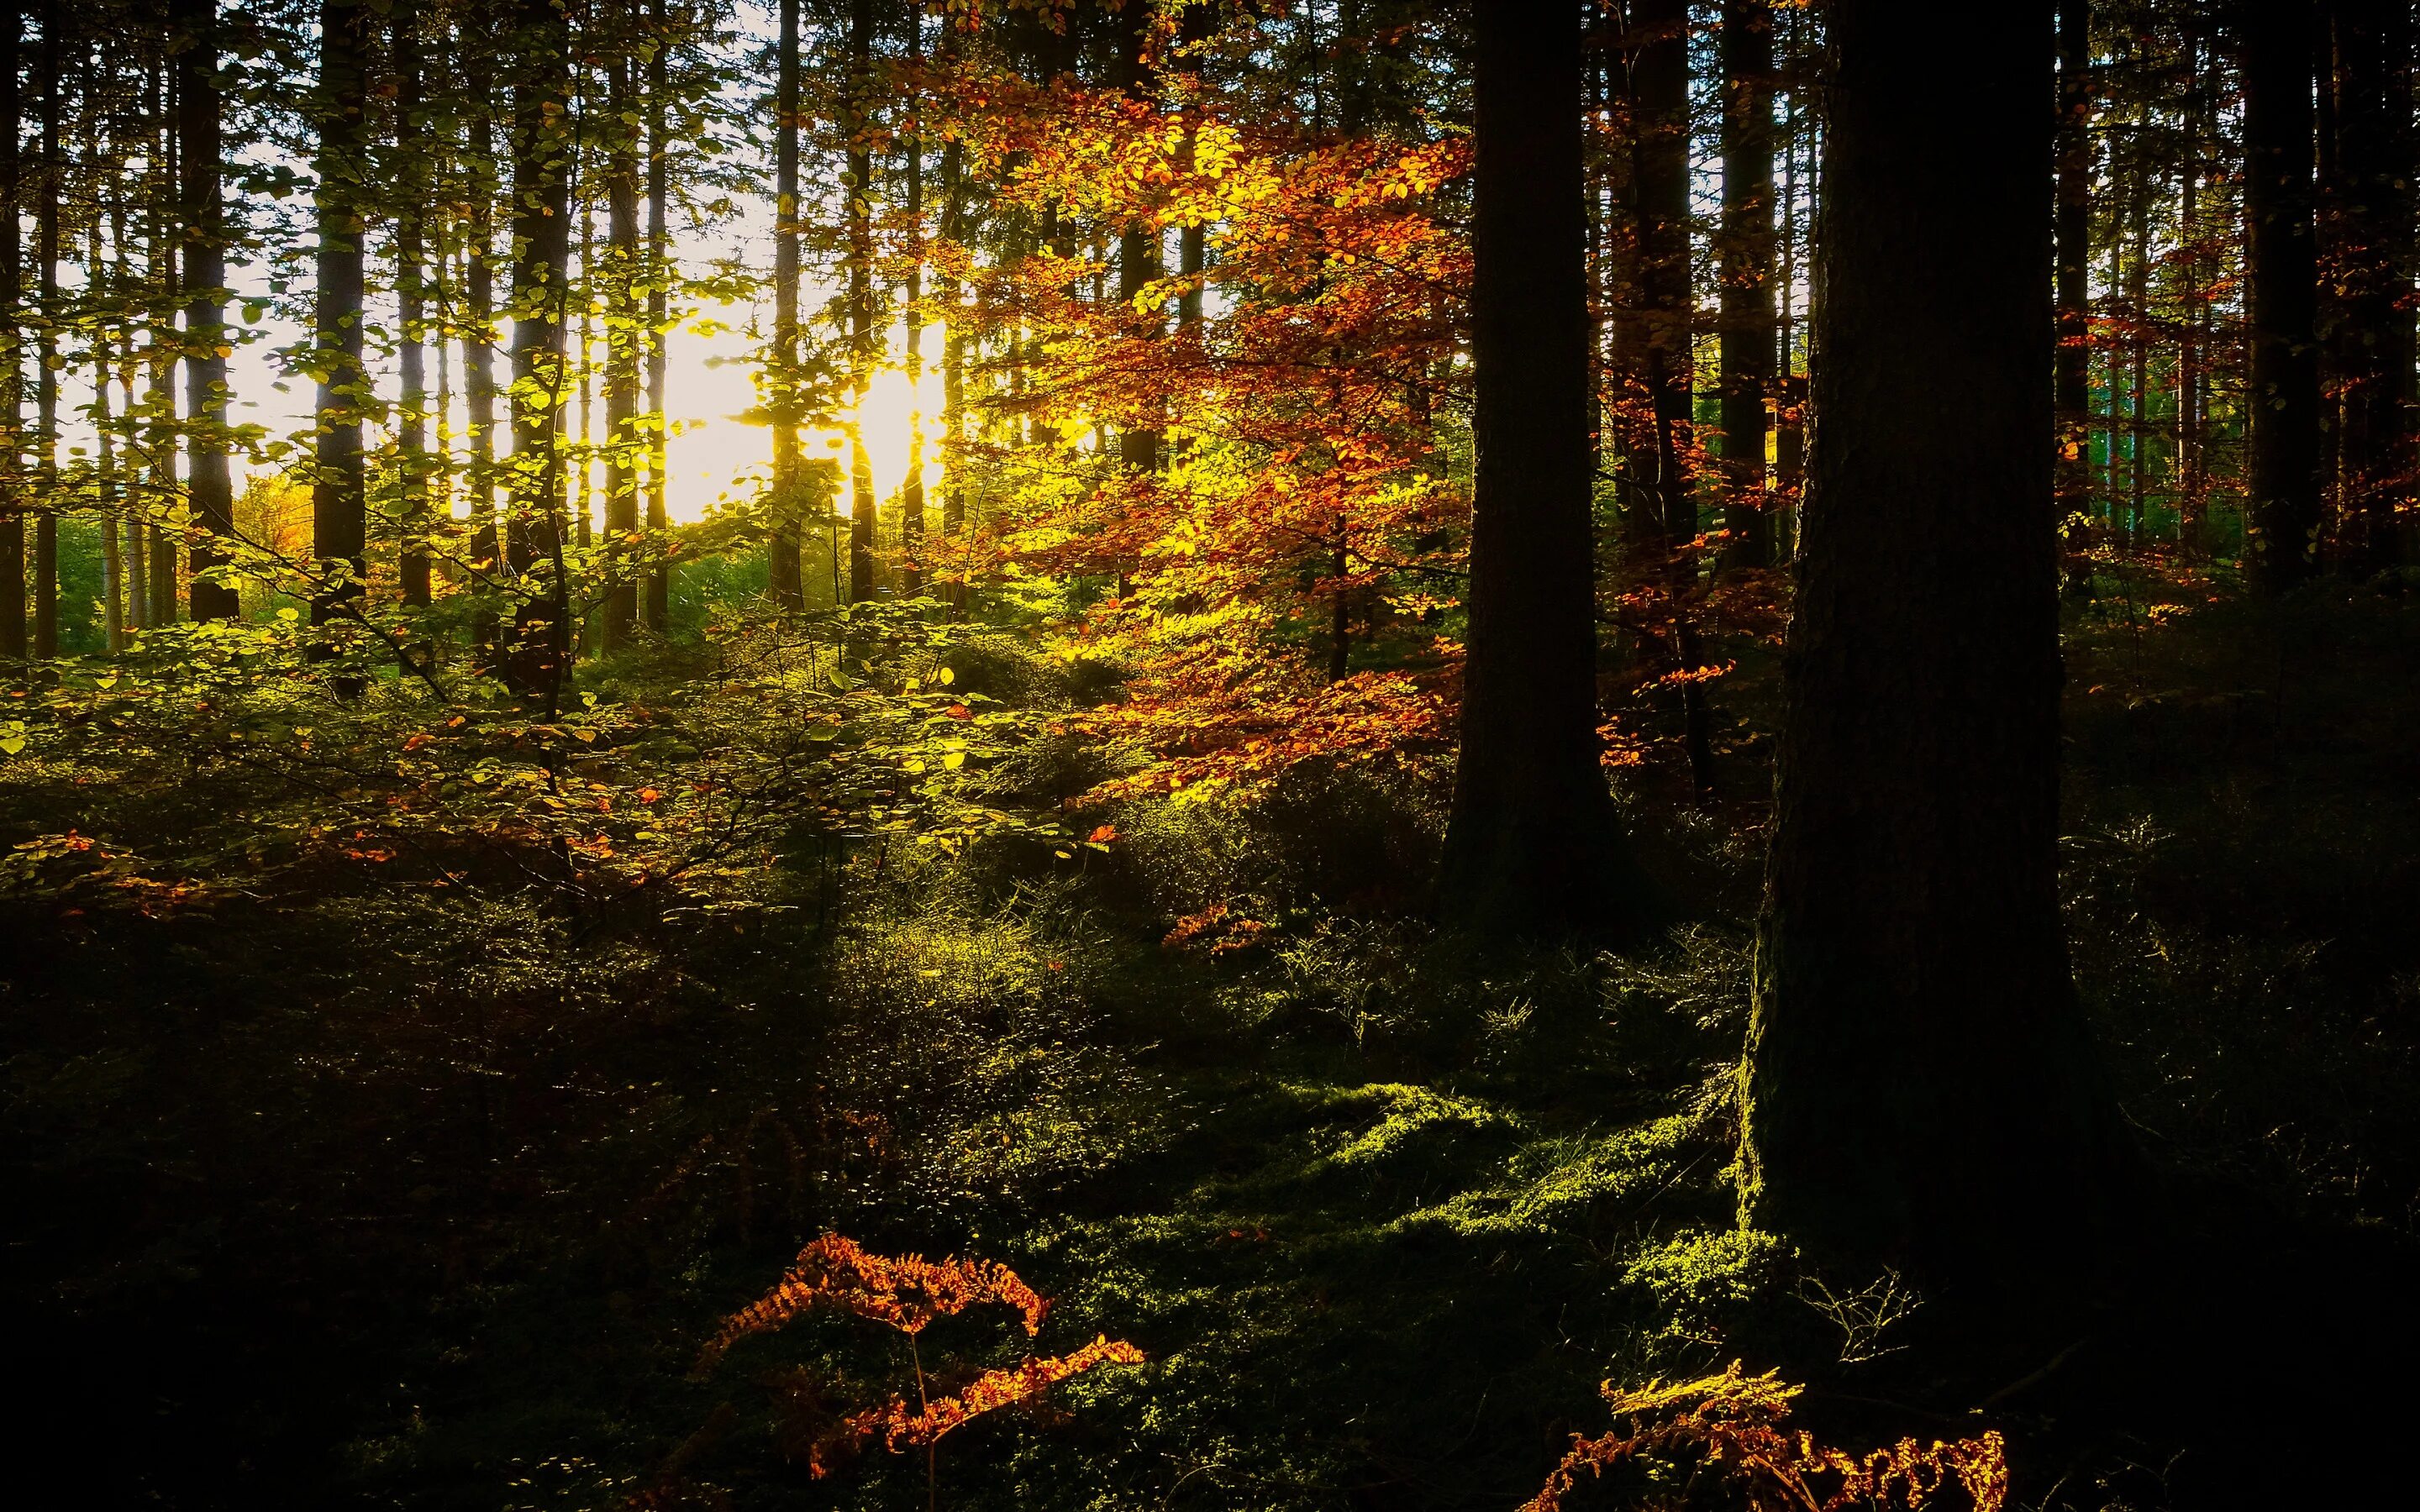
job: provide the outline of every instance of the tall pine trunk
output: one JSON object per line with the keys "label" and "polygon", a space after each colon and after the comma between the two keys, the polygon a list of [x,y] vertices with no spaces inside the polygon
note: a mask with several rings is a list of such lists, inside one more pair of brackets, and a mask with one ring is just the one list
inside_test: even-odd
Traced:
{"label": "tall pine trunk", "polygon": [[[206,533],[225,538],[233,535],[233,493],[227,449],[228,403],[224,257],[226,231],[222,184],[222,99],[216,80],[218,55],[216,0],[178,0],[178,21],[187,43],[178,54],[178,148],[184,227],[182,280],[186,316],[187,490],[193,522]],[[195,621],[236,619],[241,609],[233,586],[204,580],[201,574],[228,562],[224,550],[197,542],[191,549],[190,615]]]}
{"label": "tall pine trunk", "polygon": [[2090,566],[2085,553],[2085,521],[2090,517],[2089,232],[2092,152],[2089,130],[2093,110],[2089,0],[2058,0],[2056,21],[2058,116],[2056,143],[2055,294],[2057,343],[2054,366],[2058,453],[2055,479],[2057,508],[2071,561],[2071,589],[2080,594],[2090,590]]}
{"label": "tall pine trunk", "polygon": [[391,16],[397,159],[396,239],[398,316],[399,412],[396,420],[401,507],[398,575],[401,598],[409,606],[427,606],[431,600],[431,568],[427,544],[430,522],[426,373],[427,278],[423,208],[427,196],[426,141],[421,116],[423,88],[419,7],[415,0],[398,0]]}
{"label": "tall pine trunk", "polygon": [[1724,79],[1720,359],[1722,380],[1720,419],[1726,490],[1726,556],[1734,566],[1762,567],[1773,560],[1774,523],[1766,491],[1767,418],[1776,348],[1774,286],[1773,63],[1774,33],[1771,0],[1724,0],[1720,48]]}
{"label": "tall pine trunk", "polygon": [[1478,7],[1474,83],[1477,116],[1471,347],[1475,367],[1475,490],[1461,745],[1440,880],[1442,911],[1491,933],[1555,934],[1618,930],[1620,841],[1599,760],[1596,707],[1590,364],[1584,238],[1584,177],[1578,16],[1544,5]]}
{"label": "tall pine trunk", "polygon": [[[903,307],[906,321],[905,361],[911,392],[908,460],[901,493],[901,597],[914,597],[922,591],[923,539],[926,528],[923,469],[924,438],[922,404],[924,255],[923,191],[924,145],[920,131],[921,115],[912,100],[907,107],[907,123],[900,138],[905,162],[905,212],[908,241]],[[908,58],[911,68],[922,64],[923,9],[911,5],[905,17],[909,30]]]}
{"label": "tall pine trunk", "polygon": [[566,16],[550,0],[523,0],[516,39],[512,131],[513,335],[511,345],[514,454],[510,469],[505,558],[520,596],[507,679],[518,694],[551,713],[558,707],[572,644],[564,534],[565,456],[562,434],[567,368],[563,348],[570,246],[568,159],[573,145],[569,99],[571,42]]}
{"label": "tall pine trunk", "polygon": [[[470,208],[465,227],[463,349],[465,405],[470,454],[465,473],[469,523],[473,540],[471,582],[485,599],[505,561],[497,501],[497,403],[500,393],[495,372],[494,208],[501,198],[501,172],[496,154],[493,64],[497,32],[491,28],[473,29],[467,17],[458,33],[470,116],[464,168]],[[497,616],[483,601],[471,625],[473,644],[484,650],[494,647],[498,635]]]}
{"label": "tall pine trunk", "polygon": [[[667,221],[671,145],[667,133],[671,32],[667,24],[665,0],[655,0],[652,15],[654,48],[649,55],[647,79],[648,184],[647,403],[648,407],[646,521],[651,541],[660,543],[667,529],[667,341],[668,286],[672,273]],[[647,628],[659,634],[668,627],[669,570],[659,559],[646,574],[644,611]]]}
{"label": "tall pine trunk", "polygon": [[639,271],[639,133],[633,123],[635,61],[624,54],[610,63],[608,116],[614,135],[607,167],[609,226],[605,276],[607,306],[606,398],[607,455],[604,527],[610,575],[602,627],[603,644],[614,650],[628,643],[638,612],[637,585],[628,567],[638,523],[639,457],[644,448],[637,423],[641,332],[634,287]]}
{"label": "tall pine trunk", "polygon": [[23,13],[13,2],[0,18],[0,427],[5,427],[5,440],[0,440],[0,658],[22,661],[28,650],[25,594],[23,517],[29,502],[25,484],[23,426],[23,328],[21,212],[23,208],[22,105],[19,82]]}
{"label": "tall pine trunk", "polygon": [[2014,1308],[2055,1299],[2067,1257],[2089,1256],[2121,1149],[2098,1086],[2064,945],[2055,887],[2059,691],[2052,392],[2051,219],[2042,201],[2053,172],[2049,5],[1973,10],[1960,69],[1937,67],[1937,11],[1916,0],[1835,0],[1821,224],[1812,455],[1784,685],[1776,810],[1745,1079],[1743,1197],[1749,1218],[1859,1275],[1894,1264],[1955,1295],[1970,1285]]}
{"label": "tall pine trunk", "polygon": [[782,609],[794,612],[803,608],[799,543],[797,525],[800,463],[798,397],[799,259],[799,0],[781,0],[776,100],[775,324],[769,389],[772,413],[772,530],[768,547],[770,590]]}
{"label": "tall pine trunk", "polygon": [[2321,410],[2316,331],[2317,274],[2314,212],[2313,13],[2310,0],[2245,0],[2242,31],[2250,359],[2247,573],[2257,588],[2273,594],[2307,579],[2315,565],[2321,517]]}
{"label": "tall pine trunk", "polygon": [[2336,165],[2339,185],[2337,271],[2341,322],[2335,347],[2342,387],[2340,561],[2347,573],[2365,577],[2392,566],[2401,556],[2397,507],[2412,496],[2412,430],[2410,415],[2415,357],[2412,292],[2414,270],[2414,158],[2412,7],[2407,0],[2335,0],[2331,7],[2335,41]]}
{"label": "tall pine trunk", "polygon": [[42,20],[43,34],[39,62],[41,101],[39,190],[37,209],[37,249],[42,329],[39,338],[38,420],[41,496],[36,513],[33,572],[33,656],[45,660],[57,655],[57,501],[59,497],[57,412],[59,358],[56,333],[62,323],[58,273],[62,173],[59,143],[62,107],[59,71],[62,22],[58,0],[46,0]]}
{"label": "tall pine trunk", "polygon": [[[861,406],[871,380],[875,356],[872,228],[872,156],[868,140],[874,14],[873,0],[853,0],[844,125],[847,134],[847,204],[845,215],[850,370],[853,400]],[[874,594],[876,501],[870,463],[860,423],[849,427],[851,484],[848,594],[850,603],[869,600]]]}
{"label": "tall pine trunk", "polygon": [[313,492],[314,553],[324,581],[311,607],[314,624],[346,617],[365,576],[365,498],[362,436],[368,381],[363,360],[365,200],[367,191],[365,94],[366,11],[359,0],[323,0],[320,8],[320,68],[318,116],[317,292],[314,368],[318,375],[316,470]]}

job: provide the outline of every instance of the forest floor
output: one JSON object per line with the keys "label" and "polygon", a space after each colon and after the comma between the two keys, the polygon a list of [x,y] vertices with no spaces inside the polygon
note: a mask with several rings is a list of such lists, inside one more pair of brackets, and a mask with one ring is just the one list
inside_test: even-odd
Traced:
{"label": "forest floor", "polygon": [[[2409,1391],[2354,1390],[2361,1352],[2400,1350],[2420,1182],[2420,597],[2381,594],[2260,610],[2176,574],[2113,579],[2070,623],[2066,874],[2076,968],[2127,1113],[2174,1196],[2164,1298],[2123,1300],[2100,1334],[1988,1391],[1907,1349],[1925,1313],[1890,1277],[1809,1274],[1777,1239],[1737,1227],[1729,1169],[1773,712],[1771,660],[1751,648],[1715,695],[1727,739],[1717,803],[1694,808],[1661,743],[1623,786],[1641,850],[1688,921],[1636,956],[1475,955],[1418,920],[1416,882],[1435,834],[1435,772],[1304,779],[1251,806],[1139,800],[1116,815],[1117,841],[1060,867],[790,845],[782,907],[637,923],[506,896],[223,894],[192,910],[72,906],[19,878],[3,899],[9,1229],[0,1296],[20,1380],[39,1383],[20,1461],[94,1505],[503,1508],[924,1505],[927,1462],[876,1448],[817,1481],[796,1453],[832,1414],[916,1389],[902,1340],[862,1318],[812,1318],[693,1369],[719,1320],[771,1288],[804,1240],[838,1231],[875,1251],[995,1258],[1055,1300],[1035,1349],[1060,1354],[1105,1333],[1145,1353],[961,1429],[932,1461],[942,1506],[1506,1508],[1531,1496],[1573,1434],[1607,1426],[1597,1384],[1777,1364],[1807,1385],[1807,1420],[1848,1442],[2001,1429],[2024,1506],[2292,1505],[2344,1458],[2390,1458]],[[1028,1352],[1012,1313],[978,1308],[922,1335],[914,1361],[946,1387]],[[0,776],[8,841],[67,830],[101,773]]]}

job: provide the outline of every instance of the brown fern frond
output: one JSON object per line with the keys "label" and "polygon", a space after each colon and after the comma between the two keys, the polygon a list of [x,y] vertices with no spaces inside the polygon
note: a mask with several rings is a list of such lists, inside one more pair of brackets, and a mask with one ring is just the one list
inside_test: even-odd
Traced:
{"label": "brown fern frond", "polygon": [[916,1255],[893,1257],[870,1254],[844,1236],[828,1234],[807,1244],[778,1286],[746,1308],[727,1318],[702,1351],[693,1373],[705,1375],[738,1339],[776,1330],[817,1307],[851,1313],[914,1336],[938,1318],[954,1315],[972,1305],[993,1302],[1017,1309],[1029,1336],[1038,1332],[1049,1304],[1005,1266],[980,1259],[928,1261]]}

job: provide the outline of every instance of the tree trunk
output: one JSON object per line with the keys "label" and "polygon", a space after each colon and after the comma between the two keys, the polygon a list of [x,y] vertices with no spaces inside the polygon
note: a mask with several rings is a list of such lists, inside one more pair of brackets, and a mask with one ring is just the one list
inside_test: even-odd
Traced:
{"label": "tree trunk", "polygon": [[23,8],[11,2],[0,19],[0,426],[5,426],[5,450],[0,450],[0,658],[22,661],[28,650],[25,594],[23,517],[28,505],[23,462],[23,327],[21,212],[24,205],[22,154],[22,106],[19,83],[23,31]]}
{"label": "tree trunk", "polygon": [[2342,385],[2340,565],[2350,574],[2364,578],[2393,566],[2401,555],[2397,507],[2411,497],[2413,455],[2410,414],[2415,359],[2413,314],[2409,301],[2414,272],[2414,160],[2412,7],[2407,0],[2334,0],[2333,12],[2336,110],[2336,170],[2341,191],[2336,218],[2340,326],[2335,347]]}
{"label": "tree trunk", "polygon": [[1584,242],[1584,185],[1578,18],[1544,6],[1480,6],[1474,79],[1477,117],[1471,335],[1475,375],[1475,491],[1461,746],[1440,881],[1443,911],[1491,933],[1557,934],[1618,929],[1620,841],[1599,762],[1596,706],[1590,374]]}
{"label": "tree trunk", "polygon": [[[1117,255],[1117,287],[1121,318],[1131,317],[1142,290],[1161,274],[1162,251],[1156,228],[1130,224],[1120,229]],[[1146,34],[1147,8],[1132,4],[1120,12],[1117,84],[1125,93],[1141,99],[1153,88],[1143,55]],[[1140,425],[1122,430],[1119,439],[1119,458],[1125,471],[1141,474],[1158,470],[1163,434],[1157,426]],[[1358,119],[1346,121],[1347,132],[1359,130]]]}
{"label": "tree trunk", "polygon": [[607,166],[609,229],[605,288],[607,301],[607,456],[604,524],[610,577],[602,625],[603,645],[611,651],[628,644],[638,612],[637,585],[627,566],[638,526],[638,457],[644,441],[637,427],[641,329],[633,286],[639,271],[638,130],[629,121],[635,106],[631,81],[636,63],[625,55],[610,63],[608,116],[614,134]]}
{"label": "tree trunk", "polygon": [[2055,269],[2056,349],[2054,367],[2057,432],[2056,507],[2070,559],[2069,591],[2082,595],[2091,591],[2091,569],[2086,551],[2091,500],[2089,462],[2091,418],[2089,321],[2089,223],[2092,149],[2089,129],[2093,112],[2089,0],[2058,0],[2056,24],[2058,114],[2055,182]]}
{"label": "tree trunk", "polygon": [[2051,222],[2040,200],[2053,170],[2047,5],[1969,11],[1960,69],[1937,68],[1938,12],[1916,0],[1836,0],[1827,13],[1833,56],[1818,258],[1823,262],[1810,475],[1788,656],[1776,810],[1745,1089],[1744,1201],[1748,1218],[1862,1275],[1893,1264],[1953,1291],[1975,1282],[2012,1308],[2055,1296],[2064,1257],[2088,1257],[2118,1150],[2068,969],[2055,888],[2059,668],[2053,475]]}
{"label": "tree trunk", "polygon": [[401,506],[398,578],[402,599],[408,606],[426,607],[430,601],[427,423],[425,365],[427,281],[422,208],[427,196],[421,103],[420,11],[416,0],[398,0],[392,16],[397,147],[396,290],[398,305],[399,413],[397,417],[397,449]]}
{"label": "tree trunk", "polygon": [[58,330],[62,316],[58,283],[61,193],[59,42],[62,22],[57,0],[46,0],[42,17],[43,34],[39,62],[41,98],[40,164],[41,187],[36,211],[40,308],[44,324],[39,340],[38,414],[41,494],[36,516],[33,576],[33,656],[46,660],[57,655],[56,503],[59,494],[57,466]]}
{"label": "tree trunk", "polygon": [[2199,39],[2188,30],[2183,52],[2184,98],[2180,133],[2183,156],[2179,209],[2180,323],[2177,416],[2177,456],[2180,545],[2192,552],[2204,549],[2205,487],[2203,477],[2204,307],[2200,198],[2203,171],[2203,134],[2207,131]]}
{"label": "tree trunk", "polygon": [[797,397],[799,342],[799,0],[781,0],[776,100],[775,324],[769,389],[772,411],[772,529],[768,547],[769,588],[779,607],[793,613],[804,608],[797,519],[800,477],[799,434]]}
{"label": "tree trunk", "polygon": [[[912,394],[909,417],[908,451],[901,498],[901,597],[917,597],[923,587],[922,559],[925,522],[922,396],[922,365],[923,245],[923,147],[916,107],[912,101],[908,105],[908,121],[899,140],[905,155],[905,213],[909,242],[903,305],[906,321],[905,360]],[[922,63],[923,8],[910,5],[905,13],[909,31],[908,55],[911,66]]]}
{"label": "tree trunk", "polygon": [[1724,0],[1721,49],[1725,93],[1723,125],[1723,233],[1721,252],[1721,421],[1726,480],[1726,556],[1732,566],[1763,567],[1773,561],[1773,520],[1766,487],[1767,419],[1776,346],[1773,269],[1773,13],[1770,0]]}
{"label": "tree trunk", "polygon": [[[963,548],[966,519],[965,352],[969,316],[960,305],[962,291],[954,277],[948,277],[939,291],[946,316],[943,345],[944,475],[941,532],[956,548]],[[954,242],[963,238],[964,156],[962,144],[953,140],[945,145],[941,159],[943,201],[942,237]],[[945,594],[953,619],[964,619],[970,593],[962,570],[946,584]]]}
{"label": "tree trunk", "polygon": [[[648,63],[648,331],[647,383],[649,414],[646,518],[650,540],[659,551],[667,530],[667,481],[668,440],[666,409],[668,285],[672,272],[667,224],[671,145],[667,137],[667,105],[671,33],[666,22],[665,0],[655,0],[653,12],[655,47]],[[668,627],[669,570],[659,560],[646,574],[644,615],[649,630],[660,634]]]}
{"label": "tree trunk", "polygon": [[[847,306],[850,324],[850,359],[853,399],[861,407],[871,379],[875,358],[871,213],[872,159],[868,142],[874,12],[872,0],[853,0],[845,121],[848,137],[848,200],[846,211]],[[876,500],[870,464],[860,423],[850,425],[851,486],[849,548],[849,602],[863,602],[873,597]]]}
{"label": "tree trunk", "polygon": [[505,560],[520,594],[507,679],[519,694],[552,713],[558,705],[571,648],[563,520],[565,475],[562,429],[566,371],[563,344],[570,241],[567,171],[573,124],[569,110],[570,35],[566,14],[550,0],[523,0],[513,93],[513,435]]}
{"label": "tree trunk", "polygon": [[2242,24],[2246,212],[2251,358],[2247,532],[2247,575],[2259,590],[2274,594],[2306,579],[2315,567],[2321,516],[2321,413],[2316,333],[2317,280],[2314,215],[2313,16],[2310,0],[2246,0]]}
{"label": "tree trunk", "polygon": [[[186,301],[187,478],[189,506],[194,523],[210,535],[231,537],[233,495],[226,445],[228,393],[226,383],[224,250],[226,235],[222,189],[221,96],[215,79],[218,64],[216,0],[179,0],[178,22],[189,42],[178,54],[178,151],[184,213],[183,287]],[[201,574],[228,561],[222,549],[196,544],[191,553],[190,614],[194,621],[237,619],[240,602],[234,587],[202,580]]]}
{"label": "tree trunk", "polygon": [[318,377],[316,471],[313,492],[314,554],[323,579],[311,609],[315,625],[346,617],[349,602],[360,596],[365,570],[365,499],[362,441],[368,378],[364,364],[364,196],[366,191],[366,13],[359,0],[322,0],[318,157],[316,340],[313,362]]}
{"label": "tree trunk", "polygon": [[159,154],[150,225],[152,275],[159,298],[149,347],[147,399],[151,419],[150,469],[158,509],[146,532],[148,540],[150,590],[149,624],[160,626],[176,622],[178,590],[176,543],[161,518],[177,491],[174,444],[177,420],[175,388],[177,351],[174,313],[182,298],[178,268],[177,202],[179,192],[177,161],[176,93],[164,63],[154,72],[152,97]]}

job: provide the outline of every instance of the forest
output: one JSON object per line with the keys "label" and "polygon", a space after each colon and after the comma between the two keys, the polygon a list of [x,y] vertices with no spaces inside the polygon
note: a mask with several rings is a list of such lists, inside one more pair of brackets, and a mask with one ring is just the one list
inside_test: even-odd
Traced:
{"label": "forest", "polygon": [[9,1414],[22,1504],[112,1508],[782,1509],[2178,1512],[2408,1505],[2420,1385],[2420,103],[2403,0],[6,0],[0,49],[0,1334],[26,1397]]}

